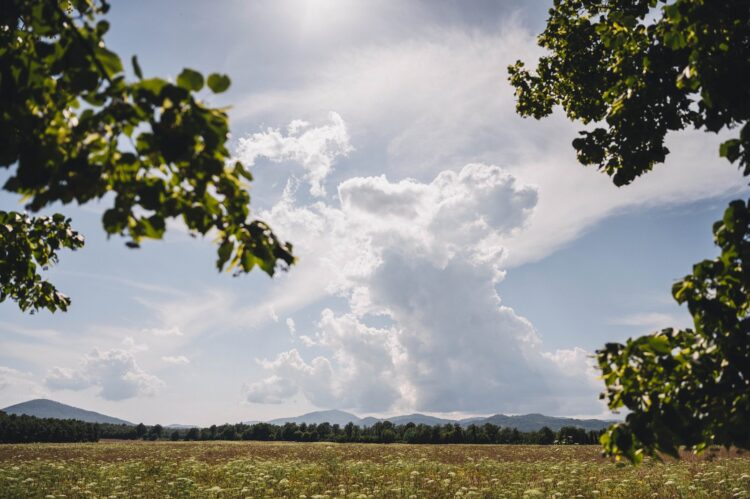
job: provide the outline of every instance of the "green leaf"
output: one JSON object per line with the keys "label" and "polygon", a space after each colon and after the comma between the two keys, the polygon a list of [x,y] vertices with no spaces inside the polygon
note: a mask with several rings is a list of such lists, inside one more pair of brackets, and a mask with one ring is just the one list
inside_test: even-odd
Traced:
{"label": "green leaf", "polygon": [[111,78],[123,71],[121,60],[117,54],[103,47],[97,47],[95,49],[95,56],[107,73],[107,76]]}
{"label": "green leaf", "polygon": [[102,20],[98,22],[96,26],[96,30],[99,36],[102,36],[108,32],[110,28],[110,24],[106,20]]}
{"label": "green leaf", "polygon": [[201,73],[188,68],[184,68],[177,78],[177,85],[187,90],[194,91],[198,91],[202,89],[204,84],[204,79]]}
{"label": "green leaf", "polygon": [[144,80],[140,82],[139,86],[157,96],[161,91],[168,83],[164,80],[160,78],[150,78]]}
{"label": "green leaf", "polygon": [[719,155],[726,158],[733,163],[739,156],[740,148],[741,143],[739,139],[731,139],[724,142],[720,145],[719,151]]}
{"label": "green leaf", "polygon": [[227,90],[230,86],[231,82],[230,78],[226,75],[222,75],[214,73],[209,75],[207,81],[208,87],[215,93],[221,93]]}
{"label": "green leaf", "polygon": [[138,78],[142,80],[143,78],[141,68],[138,62],[137,57],[136,55],[133,55],[131,60],[134,72]]}
{"label": "green leaf", "polygon": [[647,344],[651,350],[658,354],[669,354],[672,348],[669,339],[664,336],[658,335],[647,337]]}
{"label": "green leaf", "polygon": [[234,244],[230,239],[225,239],[220,246],[218,252],[217,268],[220,272],[226,263],[229,259],[231,255],[234,248]]}

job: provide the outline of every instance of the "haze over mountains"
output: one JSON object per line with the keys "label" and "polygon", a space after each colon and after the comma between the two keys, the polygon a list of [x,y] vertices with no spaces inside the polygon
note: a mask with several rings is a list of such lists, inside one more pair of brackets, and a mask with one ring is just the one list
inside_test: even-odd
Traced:
{"label": "haze over mountains", "polygon": [[[387,418],[361,417],[348,412],[337,410],[313,411],[296,417],[278,418],[267,422],[280,426],[286,423],[307,424],[318,424],[326,422],[343,426],[350,422],[359,426],[371,426],[378,422],[387,420],[396,425],[400,425],[409,423],[430,425],[459,424],[465,427],[471,424],[481,425],[489,422],[498,426],[515,428],[523,432],[536,431],[545,426],[557,432],[562,426],[573,426],[596,431],[607,427],[612,422],[595,419],[579,419],[547,416],[540,414],[533,414],[510,416],[499,414],[487,417],[478,417],[455,420],[442,418],[421,414],[400,415]],[[42,418],[75,419],[87,422],[134,425],[132,422],[71,406],[47,399],[36,399],[0,409],[7,414],[24,414]],[[168,425],[167,428],[191,428],[191,425]],[[258,421],[246,421],[248,425]]]}

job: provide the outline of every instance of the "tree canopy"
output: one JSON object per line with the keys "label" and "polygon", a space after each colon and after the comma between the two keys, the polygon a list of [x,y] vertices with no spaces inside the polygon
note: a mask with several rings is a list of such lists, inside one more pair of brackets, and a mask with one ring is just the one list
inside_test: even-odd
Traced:
{"label": "tree canopy", "polygon": [[[669,152],[664,143],[668,132],[691,127],[711,132],[740,129],[737,135],[721,144],[718,154],[738,164],[744,176],[750,175],[750,87],[745,83],[750,76],[750,3],[746,0],[555,0],[545,29],[537,41],[549,51],[530,72],[521,61],[509,67],[510,80],[517,93],[517,110],[522,116],[545,117],[560,105],[569,118],[589,126],[572,142],[582,165],[595,165],[621,187],[663,162]],[[747,430],[750,416],[750,209],[744,201],[733,201],[714,228],[714,240],[721,250],[720,257],[695,264],[693,273],[673,286],[673,295],[679,304],[686,304],[694,319],[695,329],[668,329],[622,343],[610,343],[596,353],[606,386],[604,395],[611,409],[629,409],[625,422],[611,427],[602,439],[606,452],[638,462],[644,456],[664,452],[676,456],[680,445],[699,451],[712,444],[750,448]]]}
{"label": "tree canopy", "polygon": [[626,185],[664,160],[669,153],[664,141],[667,132],[692,127],[712,132],[740,127],[739,136],[723,142],[719,154],[738,164],[746,176],[750,173],[750,86],[743,84],[750,76],[750,6],[747,0],[725,0],[718,2],[698,0],[555,0],[546,28],[538,39],[539,45],[549,50],[551,55],[541,57],[535,70],[529,72],[521,60],[509,67],[510,81],[516,90],[518,113],[539,118],[550,115],[555,105],[561,106],[570,119],[595,126],[592,130],[584,130],[573,143],[580,163],[596,166],[611,176],[617,186]]}
{"label": "tree canopy", "polygon": [[[229,130],[226,109],[209,107],[196,96],[206,87],[217,94],[231,86],[229,77],[218,73],[205,76],[192,69],[183,69],[174,83],[161,78],[145,78],[135,56],[131,60],[134,81],[129,81],[119,55],[106,48],[104,37],[110,26],[103,18],[110,7],[106,0],[29,1],[7,0],[0,12],[0,168],[11,170],[2,188],[23,197],[26,209],[36,212],[57,203],[84,203],[103,198],[109,205],[101,219],[106,234],[127,236],[129,247],[138,247],[144,238],[161,239],[171,218],[180,220],[192,234],[216,234],[218,243],[217,268],[248,272],[257,266],[270,275],[280,266],[284,268],[293,263],[292,246],[279,240],[266,223],[250,218],[248,186],[253,177],[241,162],[234,160],[227,148]],[[16,212],[0,212],[0,301],[11,298],[23,309],[65,310],[71,301],[38,273],[40,269],[56,261],[55,251],[61,248],[80,248],[84,239],[70,228],[67,217],[35,218]]]}

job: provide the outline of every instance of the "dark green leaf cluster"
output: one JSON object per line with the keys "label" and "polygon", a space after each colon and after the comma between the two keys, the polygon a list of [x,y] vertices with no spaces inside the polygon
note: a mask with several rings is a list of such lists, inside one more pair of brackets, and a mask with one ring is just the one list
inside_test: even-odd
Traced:
{"label": "dark green leaf cluster", "polygon": [[693,273],[674,285],[673,296],[680,303],[686,303],[694,321],[695,329],[678,330],[666,329],[652,335],[628,340],[626,344],[610,343],[598,352],[598,360],[607,388],[605,395],[612,410],[625,407],[631,411],[624,424],[614,425],[604,436],[602,442],[609,453],[625,456],[634,461],[640,461],[644,453],[653,455],[657,451],[676,456],[679,446],[686,445],[699,452],[710,444],[750,448],[750,289],[750,202],[734,201],[726,210],[723,219],[714,225],[714,240],[721,249],[719,258],[702,261],[694,266]]}
{"label": "dark green leaf cluster", "polygon": [[8,299],[15,300],[21,309],[34,311],[44,308],[53,311],[58,309],[65,310],[71,301],[67,296],[57,290],[49,281],[43,280],[39,271],[57,263],[57,251],[62,248],[78,249],[84,245],[84,238],[70,227],[70,220],[59,214],[49,217],[45,216],[33,218],[22,213],[0,211],[0,303]]}
{"label": "dark green leaf cluster", "polygon": [[228,76],[211,73],[206,80],[199,72],[185,68],[174,84],[159,78],[144,78],[135,56],[131,61],[137,80],[129,83],[119,56],[106,48],[103,38],[110,25],[100,17],[110,8],[104,0],[35,1],[11,0],[3,2],[0,20],[0,167],[12,169],[4,189],[25,196],[28,210],[37,211],[53,203],[83,203],[103,198],[112,203],[102,217],[105,232],[129,236],[128,246],[137,247],[144,238],[161,239],[171,218],[180,220],[192,234],[216,234],[219,245],[217,266],[247,272],[257,266],[272,275],[279,264],[284,268],[294,262],[290,244],[279,241],[265,222],[250,219],[248,183],[253,178],[241,163],[232,159],[226,145],[229,131],[226,110],[209,107],[195,97],[206,84],[212,92],[223,92],[231,85]]}
{"label": "dark green leaf cluster", "polygon": [[[570,119],[593,125],[572,142],[581,164],[594,164],[613,178],[613,182],[621,187],[665,160],[668,151],[664,144],[667,132],[692,127],[712,132],[740,127],[739,136],[720,145],[719,155],[739,164],[744,176],[750,175],[750,54],[750,3],[746,0],[555,0],[546,28],[537,41],[550,52],[540,59],[535,71],[528,71],[521,60],[509,68],[510,80],[516,91],[518,113],[539,118],[549,115],[556,104],[562,107]],[[676,456],[680,445],[700,451],[712,444],[735,445],[750,449],[750,384],[750,332],[748,328],[748,293],[750,287],[747,203],[733,202],[714,229],[716,243],[722,248],[721,258],[697,263],[692,274],[674,286],[673,293],[678,303],[687,303],[695,323],[695,329],[680,330],[668,329],[621,344],[611,343],[597,353],[610,408],[631,410],[624,424],[615,425],[602,438],[606,452],[638,462],[646,455],[662,452]]]}
{"label": "dark green leaf cluster", "polygon": [[747,0],[698,1],[692,0],[555,0],[546,28],[537,41],[551,53],[539,59],[536,71],[528,71],[521,60],[509,67],[510,80],[516,91],[518,113],[539,118],[549,115],[555,105],[560,105],[571,119],[594,124],[594,128],[580,132],[581,136],[573,141],[580,163],[595,165],[612,177],[615,185],[625,185],[663,161],[669,152],[664,143],[668,131],[692,127],[713,132],[741,126],[739,136],[721,144],[720,155],[738,163],[745,175],[750,175],[750,84],[750,6]]}

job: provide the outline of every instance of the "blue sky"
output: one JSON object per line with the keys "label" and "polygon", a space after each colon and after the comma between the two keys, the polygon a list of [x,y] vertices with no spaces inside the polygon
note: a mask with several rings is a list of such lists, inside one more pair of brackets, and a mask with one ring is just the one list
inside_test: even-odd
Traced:
{"label": "blue sky", "polygon": [[[145,74],[173,77],[184,67],[229,73],[234,83],[226,95],[204,97],[216,105],[231,105],[232,149],[254,172],[252,210],[294,244],[301,261],[287,274],[271,279],[259,273],[237,278],[215,272],[212,241],[190,238],[177,222],[164,240],[130,251],[119,238],[106,239],[98,221],[109,200],[80,207],[61,207],[88,240],[84,250],[64,253],[49,277],[74,300],[69,313],[24,315],[11,303],[0,304],[0,407],[40,395],[135,421],[202,424],[273,418],[320,408],[339,408],[376,416],[415,411],[443,414],[473,414],[539,412],[556,415],[606,415],[589,355],[602,344],[667,326],[689,324],[688,315],[670,299],[670,286],[697,261],[715,254],[709,228],[729,200],[745,194],[740,173],[716,155],[720,137],[691,131],[669,136],[669,161],[627,188],[615,189],[606,176],[577,164],[570,143],[579,127],[558,114],[540,122],[516,117],[504,67],[519,58],[532,62],[540,53],[533,40],[543,25],[548,2],[290,1],[114,2],[108,44],[126,59],[137,53]],[[0,193],[0,209],[19,209],[18,198]]]}

